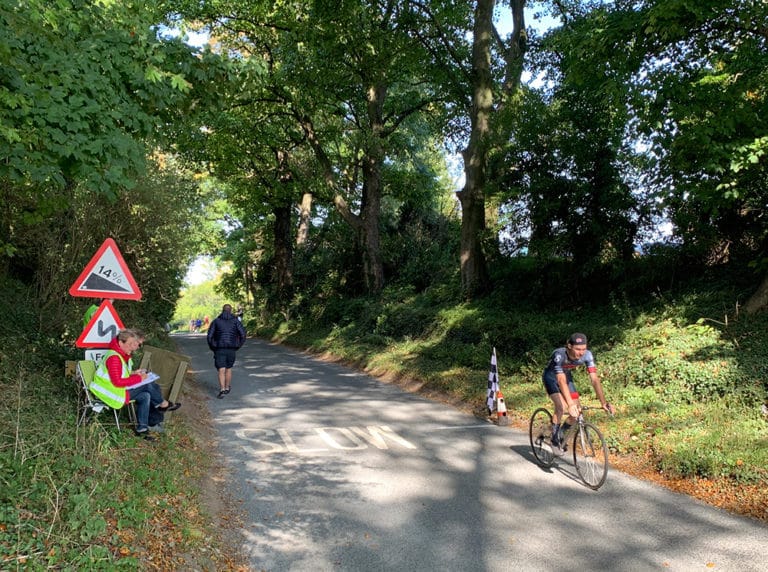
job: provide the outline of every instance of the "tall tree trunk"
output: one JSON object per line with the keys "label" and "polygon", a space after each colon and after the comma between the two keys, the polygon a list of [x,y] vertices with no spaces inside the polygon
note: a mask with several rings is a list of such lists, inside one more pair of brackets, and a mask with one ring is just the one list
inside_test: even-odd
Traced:
{"label": "tall tree trunk", "polygon": [[[292,297],[292,260],[293,256],[292,231],[292,202],[273,207],[274,222],[273,229],[275,276],[276,294],[280,305]],[[278,179],[280,184],[290,187],[293,177],[288,165],[289,157],[285,150],[276,150],[276,157],[278,168]]]}
{"label": "tall tree trunk", "polygon": [[256,282],[254,280],[252,268],[250,264],[244,264],[242,270],[242,277],[246,295],[246,306],[250,305],[252,300],[256,300],[258,295]]}
{"label": "tall tree trunk", "polygon": [[[465,298],[472,299],[487,293],[491,287],[483,245],[486,235],[486,200],[484,189],[487,179],[487,164],[489,153],[498,145],[502,145],[507,141],[509,129],[505,121],[497,121],[495,128],[491,123],[492,115],[510,113],[511,95],[519,89],[527,40],[524,19],[525,0],[509,0],[514,29],[506,42],[500,37],[493,24],[494,0],[476,0],[473,35],[471,80],[472,86],[472,103],[470,113],[471,130],[467,146],[463,152],[465,180],[464,188],[458,194],[462,209],[461,246],[460,258],[462,286],[462,292]],[[499,87],[500,99],[495,111],[493,97],[492,44],[495,40],[504,62],[503,80]]]}
{"label": "tall tree trunk", "polygon": [[465,181],[463,189],[457,193],[462,207],[460,258],[462,292],[465,298],[470,299],[480,296],[488,290],[489,284],[487,265],[482,248],[482,242],[485,231],[485,205],[484,188],[486,173],[486,163],[490,131],[489,120],[493,104],[491,65],[491,42],[494,34],[493,21],[493,11],[496,0],[477,0],[473,34],[472,61],[472,105],[470,113],[471,129],[469,140],[463,154]]}
{"label": "tall tree trunk", "polygon": [[364,250],[364,267],[366,288],[369,293],[379,292],[383,288],[384,282],[383,263],[380,250],[380,239],[379,216],[381,201],[381,163],[379,158],[371,154],[364,159],[363,168],[364,179],[363,186],[363,196],[361,216],[363,222],[362,231],[362,239]]}
{"label": "tall tree trunk", "polygon": [[299,221],[296,240],[296,245],[300,246],[305,244],[308,238],[310,224],[313,195],[311,192],[306,192],[302,194],[302,199],[300,204]]}
{"label": "tall tree trunk", "polygon": [[388,87],[382,82],[378,82],[368,88],[367,99],[368,120],[371,132],[371,144],[367,147],[362,167],[363,177],[363,194],[361,208],[363,249],[364,253],[364,267],[366,287],[369,293],[377,293],[384,287],[383,263],[380,250],[380,231],[379,220],[381,204],[382,182],[382,174],[381,167],[384,155],[384,146],[383,141],[384,131],[383,107]]}
{"label": "tall tree trunk", "polygon": [[275,277],[278,301],[283,302],[289,300],[292,294],[292,257],[293,253],[291,237],[292,233],[291,214],[292,208],[289,204],[273,208],[274,220],[273,228],[274,236],[274,253]]}
{"label": "tall tree trunk", "polygon": [[754,314],[762,310],[768,309],[768,276],[766,276],[756,291],[745,304],[744,307],[745,312],[749,314]]}

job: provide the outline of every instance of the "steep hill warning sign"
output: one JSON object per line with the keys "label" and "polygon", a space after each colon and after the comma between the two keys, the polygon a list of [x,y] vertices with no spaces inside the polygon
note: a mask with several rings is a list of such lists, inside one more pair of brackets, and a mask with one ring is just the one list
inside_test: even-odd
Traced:
{"label": "steep hill warning sign", "polygon": [[95,312],[79,337],[76,342],[76,347],[87,348],[100,348],[107,347],[111,341],[124,327],[112,304],[109,300],[105,300]]}
{"label": "steep hill warning sign", "polygon": [[141,292],[130,272],[113,238],[107,238],[69,290],[70,295],[78,297],[89,297],[134,300],[141,300]]}

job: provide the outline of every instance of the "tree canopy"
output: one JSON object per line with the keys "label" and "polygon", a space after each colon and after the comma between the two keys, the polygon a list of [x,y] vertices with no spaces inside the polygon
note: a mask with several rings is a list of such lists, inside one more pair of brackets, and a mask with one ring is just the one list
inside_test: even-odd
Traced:
{"label": "tree canopy", "polygon": [[[101,237],[83,238],[77,233],[95,212],[110,223],[90,224],[92,230],[117,236],[130,220],[143,226],[124,235],[131,252],[158,273],[146,276],[171,308],[177,296],[177,278],[161,277],[160,266],[179,274],[197,251],[215,254],[233,263],[223,285],[229,294],[278,313],[306,311],[309,299],[380,294],[390,284],[422,289],[450,282],[467,299],[492,292],[497,277],[487,267],[525,257],[541,268],[572,264],[564,289],[578,297],[621,286],[621,277],[653,241],[666,240],[691,267],[726,264],[766,271],[766,72],[766,3],[682,0],[533,2],[481,0],[465,5],[432,0],[355,0],[282,3],[211,0],[143,5],[70,0],[58,3],[3,3],[0,9],[0,135],[5,151],[0,173],[4,194],[0,242],[4,274],[42,285],[55,257],[45,231],[64,247],[66,261],[80,260]],[[205,32],[209,43],[195,48],[184,41],[186,30]],[[555,24],[545,29],[530,25],[545,17]],[[450,157],[459,154],[459,169],[449,174]],[[165,241],[183,247],[166,255]]]}

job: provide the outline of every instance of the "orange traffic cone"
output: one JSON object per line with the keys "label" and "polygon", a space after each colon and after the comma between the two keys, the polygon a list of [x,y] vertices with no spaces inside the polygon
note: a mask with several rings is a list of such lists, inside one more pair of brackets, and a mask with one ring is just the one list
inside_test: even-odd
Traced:
{"label": "orange traffic cone", "polygon": [[498,425],[503,426],[509,424],[509,418],[507,412],[507,410],[502,392],[498,390],[497,395],[497,415]]}

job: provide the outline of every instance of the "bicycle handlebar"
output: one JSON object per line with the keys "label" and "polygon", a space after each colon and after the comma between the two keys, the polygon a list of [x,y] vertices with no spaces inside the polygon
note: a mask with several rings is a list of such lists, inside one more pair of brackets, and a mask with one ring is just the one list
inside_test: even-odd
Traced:
{"label": "bicycle handlebar", "polygon": [[610,414],[612,418],[615,415],[609,411],[607,411],[601,406],[595,406],[584,405],[580,406],[580,411],[594,410],[598,410],[603,411]]}

